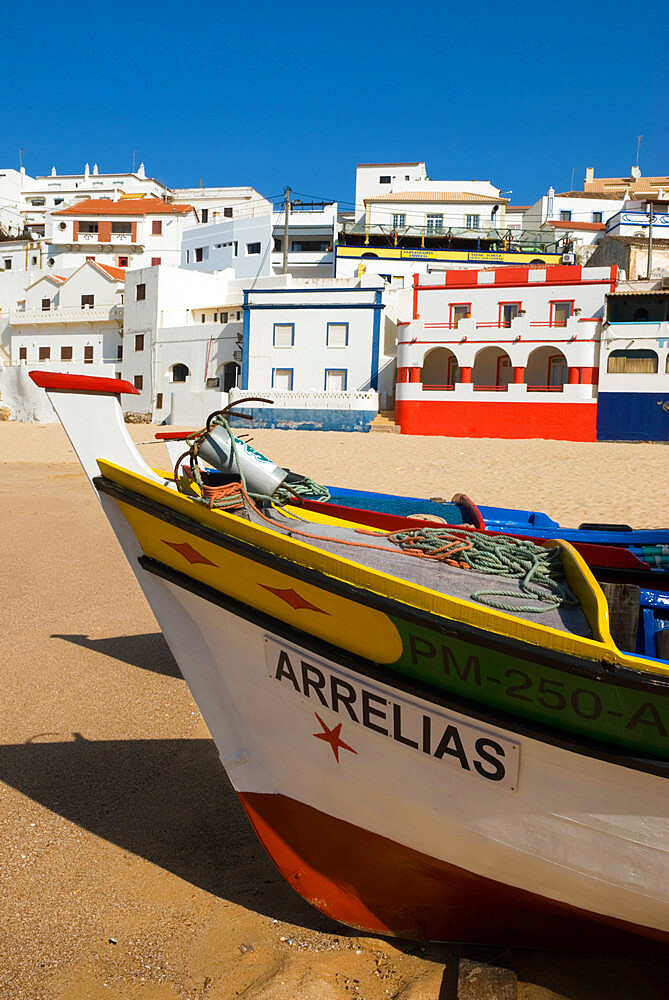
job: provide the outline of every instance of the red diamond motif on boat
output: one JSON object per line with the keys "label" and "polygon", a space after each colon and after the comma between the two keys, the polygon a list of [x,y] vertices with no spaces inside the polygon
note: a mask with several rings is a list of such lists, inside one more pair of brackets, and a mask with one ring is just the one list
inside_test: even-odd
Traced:
{"label": "red diamond motif on boat", "polygon": [[326,742],[330,745],[336,760],[339,764],[339,749],[343,748],[357,755],[357,752],[340,738],[340,734],[342,726],[341,722],[331,729],[326,725],[319,715],[315,713],[316,717],[323,728],[323,732],[311,735]]}
{"label": "red diamond motif on boat", "polygon": [[191,564],[204,564],[213,566],[217,565],[196,550],[187,542],[178,543],[162,540],[167,545],[171,547],[181,555]]}
{"label": "red diamond motif on boat", "polygon": [[262,584],[259,585],[287,603],[294,609],[305,609],[325,614],[329,613],[314,605],[292,588],[283,589],[275,588]]}

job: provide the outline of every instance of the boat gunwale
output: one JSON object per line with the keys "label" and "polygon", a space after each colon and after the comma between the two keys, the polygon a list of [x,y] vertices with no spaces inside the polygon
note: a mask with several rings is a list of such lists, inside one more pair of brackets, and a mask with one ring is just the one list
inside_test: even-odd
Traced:
{"label": "boat gunwale", "polygon": [[[607,657],[583,657],[561,650],[539,646],[518,637],[489,631],[465,621],[447,619],[433,612],[413,606],[302,564],[198,521],[141,493],[135,492],[102,476],[93,478],[95,488],[118,501],[133,506],[221,547],[238,553],[304,582],[416,625],[430,629],[442,635],[471,642],[496,652],[516,656],[522,660],[617,686],[661,693],[662,688],[669,694],[669,674],[613,661]],[[586,640],[604,652],[611,654],[607,647],[592,640]]]}

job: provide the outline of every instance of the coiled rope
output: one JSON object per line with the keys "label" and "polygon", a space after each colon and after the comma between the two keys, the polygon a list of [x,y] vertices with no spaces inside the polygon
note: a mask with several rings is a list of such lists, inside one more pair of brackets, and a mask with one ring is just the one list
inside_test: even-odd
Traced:
{"label": "coiled rope", "polygon": [[[285,526],[288,535],[364,549],[372,549],[441,562],[460,568],[483,574],[500,576],[519,580],[521,593],[509,590],[476,590],[471,595],[472,599],[495,609],[510,612],[544,613],[564,606],[576,606],[580,603],[568,587],[563,572],[559,547],[544,548],[530,541],[502,536],[489,536],[477,531],[428,526],[397,532],[381,534],[357,528],[355,533],[386,539],[399,548],[392,550],[383,545],[317,534],[295,528]],[[237,449],[236,440],[223,411],[209,417],[205,428],[187,439],[189,450],[180,456],[175,465],[175,480],[178,490],[182,491],[179,474],[180,463],[190,455],[193,476],[202,496],[190,495],[191,499],[213,508],[231,511],[241,509],[248,503],[258,516],[274,528],[281,527],[258,507],[257,501],[281,506],[302,496],[313,495],[324,502],[330,497],[327,489],[307,478],[301,483],[280,486],[273,496],[249,493]],[[197,459],[199,446],[214,426],[222,426],[230,437],[233,456],[242,482],[210,487],[203,482]],[[527,598],[528,603],[518,604],[520,597]]]}

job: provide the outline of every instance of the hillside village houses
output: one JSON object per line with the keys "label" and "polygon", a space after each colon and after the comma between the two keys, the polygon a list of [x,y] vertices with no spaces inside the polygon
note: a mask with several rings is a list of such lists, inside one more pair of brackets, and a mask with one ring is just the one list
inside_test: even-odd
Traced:
{"label": "hillside village houses", "polygon": [[[22,229],[20,238],[0,240],[0,365],[0,403],[5,416],[50,418],[37,405],[27,373],[31,366],[116,376],[134,383],[140,393],[123,401],[145,420],[199,425],[209,412],[248,392],[275,399],[274,406],[255,406],[260,425],[349,429],[377,428],[379,410],[404,433],[472,433],[586,438],[620,432],[610,414],[603,423],[596,417],[601,344],[615,311],[609,301],[633,266],[639,275],[648,246],[647,204],[637,198],[645,179],[596,189],[543,195],[533,206],[509,206],[509,194],[487,181],[430,181],[424,162],[358,165],[355,212],[339,213],[337,203],[305,203],[291,196],[285,245],[285,211],[249,187],[166,189],[139,171],[128,174],[51,175],[38,181],[70,184],[31,208],[43,214],[44,236]],[[669,262],[657,237],[652,279],[646,292],[653,301],[653,337],[644,338],[643,305],[627,315],[624,333],[645,344],[626,356],[624,346],[606,347],[607,376],[616,375],[611,391],[624,392],[640,363],[633,352],[655,351],[653,393],[667,377],[662,341],[669,343],[669,320],[661,293]],[[0,171],[0,189],[12,195],[15,218],[26,219],[29,186],[21,171]],[[666,215],[662,178],[648,178],[657,218]],[[650,426],[646,405],[639,410],[638,433]],[[597,244],[585,247],[577,237],[578,231]]]}

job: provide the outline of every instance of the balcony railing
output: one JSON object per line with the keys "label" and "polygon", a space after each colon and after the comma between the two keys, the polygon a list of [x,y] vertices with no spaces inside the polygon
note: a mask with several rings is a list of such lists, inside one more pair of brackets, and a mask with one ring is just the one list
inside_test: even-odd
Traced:
{"label": "balcony railing", "polygon": [[99,242],[99,236],[97,232],[83,232],[79,231],[77,238],[78,242],[88,242],[95,243]]}
{"label": "balcony railing", "polygon": [[122,322],[122,307],[118,305],[98,305],[100,306],[70,307],[62,307],[45,310],[40,309],[10,310],[10,326],[21,326],[41,324],[70,324],[80,322]]}

